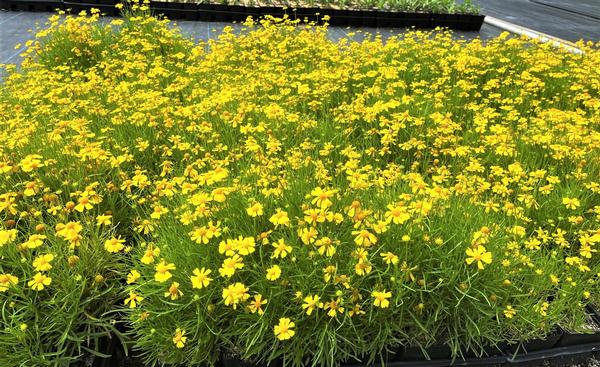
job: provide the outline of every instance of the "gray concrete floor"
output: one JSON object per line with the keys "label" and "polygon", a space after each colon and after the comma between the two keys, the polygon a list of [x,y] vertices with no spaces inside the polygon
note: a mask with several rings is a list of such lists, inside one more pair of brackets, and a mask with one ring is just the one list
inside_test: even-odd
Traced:
{"label": "gray concrete floor", "polygon": [[481,8],[481,13],[544,33],[570,41],[577,41],[582,39],[596,42],[600,42],[600,0],[474,0]]}
{"label": "gray concrete floor", "polygon": [[[53,13],[40,13],[0,11],[0,64],[18,64],[20,60],[19,54],[26,50],[25,41],[33,39],[35,28],[43,27],[46,20]],[[231,23],[183,21],[173,22],[180,27],[182,33],[196,40],[206,41],[219,35],[225,26],[230,26],[239,29],[242,25]],[[352,39],[357,40],[364,38],[367,33],[374,34],[380,33],[384,40],[393,35],[407,31],[403,29],[356,28],[346,27],[329,27],[329,37],[334,41],[344,38],[349,38],[349,33],[356,32]],[[485,39],[496,37],[502,31],[494,27],[484,24],[480,32],[470,32],[458,31],[454,33],[455,38],[461,38],[472,39],[478,37]],[[15,49],[16,44],[21,44],[20,48]]]}

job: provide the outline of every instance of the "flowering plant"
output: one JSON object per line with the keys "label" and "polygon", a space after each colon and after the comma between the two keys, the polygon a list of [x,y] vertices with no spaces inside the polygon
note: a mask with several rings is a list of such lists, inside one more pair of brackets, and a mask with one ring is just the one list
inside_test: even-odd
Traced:
{"label": "flowering plant", "polygon": [[[584,322],[586,304],[598,299],[598,246],[600,242],[599,123],[600,53],[590,44],[578,44],[586,53],[577,55],[504,35],[487,43],[453,41],[449,32],[412,32],[383,41],[379,36],[331,42],[325,28],[286,19],[249,20],[239,35],[227,27],[219,39],[195,45],[163,21],[149,15],[144,5],[137,5],[124,19],[100,26],[94,17],[55,18],[28,51],[21,72],[10,69],[0,92],[0,292],[6,323],[0,334],[0,365],[16,365],[12,356],[53,337],[48,326],[73,325],[77,336],[100,335],[88,325],[111,331],[113,311],[125,312],[136,349],[147,363],[215,363],[220,356],[234,354],[253,361],[334,366],[349,359],[380,360],[401,345],[426,346],[438,341],[449,344],[456,355],[502,341],[515,342],[543,336],[557,325],[575,330]],[[70,349],[52,350],[32,364],[57,364],[91,346],[69,335],[59,337]],[[69,304],[69,320],[51,310]]]}

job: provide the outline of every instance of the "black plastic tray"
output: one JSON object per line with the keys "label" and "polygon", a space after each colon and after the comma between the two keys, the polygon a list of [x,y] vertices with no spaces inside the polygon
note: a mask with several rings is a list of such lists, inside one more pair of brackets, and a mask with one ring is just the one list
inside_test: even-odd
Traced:
{"label": "black plastic tray", "polygon": [[[446,27],[452,29],[462,30],[479,31],[484,19],[484,15],[423,13],[396,12],[379,10],[347,10],[341,9],[299,8],[293,9],[276,6],[260,7],[249,7],[238,5],[179,3],[170,3],[152,0],[150,6],[155,14],[163,14],[171,19],[229,22],[241,22],[246,20],[249,15],[254,17],[267,15],[280,16],[287,14],[293,19],[306,19],[320,23],[326,14],[330,17],[329,24],[335,26],[374,27],[383,28],[401,28],[408,27],[425,28]],[[108,15],[118,15],[119,11],[113,6],[121,1],[111,0],[0,0],[0,9],[16,11],[52,11],[57,8],[64,9],[70,9],[74,13],[95,8]]]}
{"label": "black plastic tray", "polygon": [[[561,328],[557,328],[544,339],[536,339],[517,345],[508,345],[503,343],[495,347],[485,349],[486,356],[477,357],[472,353],[467,352],[464,358],[450,358],[451,351],[449,347],[443,344],[435,345],[426,349],[427,356],[418,348],[410,347],[400,348],[390,355],[386,363],[386,367],[433,367],[456,366],[530,366],[548,360],[574,360],[583,358],[600,351],[600,332],[584,334],[569,333]],[[95,359],[92,367],[144,367],[140,360],[131,356],[126,356],[118,340],[114,338],[106,344],[109,350],[101,352],[113,355],[106,359]],[[234,357],[227,356],[222,358],[218,364],[219,367],[267,367],[254,365]],[[587,308],[593,321],[600,326],[600,311],[592,306]],[[340,367],[366,367],[366,364],[349,362]],[[271,366],[279,367],[278,362]]]}

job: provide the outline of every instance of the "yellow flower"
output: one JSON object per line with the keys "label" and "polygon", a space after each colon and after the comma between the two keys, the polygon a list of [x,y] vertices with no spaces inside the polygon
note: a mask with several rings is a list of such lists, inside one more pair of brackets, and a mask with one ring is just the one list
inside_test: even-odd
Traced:
{"label": "yellow flower", "polygon": [[503,312],[504,316],[509,319],[514,317],[516,313],[516,312],[511,305],[507,305],[505,310]]}
{"label": "yellow flower", "polygon": [[271,281],[275,281],[276,280],[280,277],[281,273],[282,272],[280,267],[277,265],[273,265],[273,266],[267,269],[266,278]]}
{"label": "yellow flower", "polygon": [[395,265],[398,264],[399,260],[398,256],[394,254],[391,252],[383,252],[385,253],[380,253],[380,255],[383,259],[385,263],[389,265],[391,264]]}
{"label": "yellow flower", "polygon": [[174,344],[177,348],[182,348],[184,347],[187,340],[187,337],[183,335],[185,335],[185,331],[180,329],[181,328],[177,328],[173,337],[172,340]]}
{"label": "yellow flower", "polygon": [[156,281],[162,283],[166,281],[172,277],[170,270],[175,270],[176,268],[175,264],[171,263],[167,264],[163,258],[160,263],[155,266],[155,275],[154,277]]}
{"label": "yellow flower", "polygon": [[219,274],[224,277],[232,277],[235,273],[236,269],[240,269],[244,267],[243,259],[238,255],[236,254],[231,257],[225,259],[222,265],[219,269]]}
{"label": "yellow flower", "polygon": [[406,207],[402,205],[395,205],[390,204],[387,206],[388,210],[385,214],[386,221],[389,223],[392,222],[395,224],[402,224],[410,219],[410,215]]}
{"label": "yellow flower", "polygon": [[34,290],[39,291],[43,290],[45,286],[47,286],[52,283],[50,282],[53,280],[40,272],[38,272],[38,273],[34,275],[33,279],[28,282],[28,286]]}
{"label": "yellow flower", "polygon": [[96,225],[99,226],[107,226],[111,224],[112,222],[112,216],[110,215],[98,215],[96,218]]}
{"label": "yellow flower", "polygon": [[325,213],[321,210],[313,209],[309,209],[304,211],[305,217],[304,215],[304,220],[310,225],[317,225],[318,223],[322,223],[326,221],[326,217]]}
{"label": "yellow flower", "polygon": [[336,317],[338,312],[339,313],[343,313],[345,308],[341,306],[342,301],[341,298],[337,298],[339,299],[333,300],[333,299],[328,302],[325,303],[323,307],[324,309],[328,309],[327,315],[331,317]]}
{"label": "yellow flower", "polygon": [[160,248],[156,247],[152,244],[148,244],[148,245],[142,258],[141,257],[141,262],[144,264],[148,265],[154,262],[154,258],[160,255]]}
{"label": "yellow flower", "polygon": [[290,225],[290,221],[287,212],[281,210],[280,208],[276,209],[276,213],[270,217],[270,222],[274,224],[276,228],[280,226],[288,226]]}
{"label": "yellow flower", "polygon": [[36,169],[41,167],[45,167],[41,160],[44,158],[40,155],[35,154],[31,154],[29,155],[28,155],[20,161],[19,165],[23,171],[24,172],[31,172]]}
{"label": "yellow flower", "polygon": [[30,181],[32,182],[27,182],[25,185],[25,189],[23,190],[23,194],[26,196],[34,196],[39,191],[39,187],[37,185],[35,181]]}
{"label": "yellow flower", "polygon": [[131,284],[136,282],[141,276],[141,274],[136,270],[134,269],[130,271],[130,272],[127,276],[127,281],[126,279],[127,284]]}
{"label": "yellow flower", "polygon": [[328,237],[324,237],[314,242],[317,247],[319,254],[329,256],[327,257],[332,257],[336,252],[336,248],[332,240]]}
{"label": "yellow flower", "polygon": [[311,315],[314,310],[318,308],[323,308],[323,304],[320,300],[320,298],[317,294],[313,296],[308,296],[304,298],[302,308],[307,311],[306,312],[307,315]]}
{"label": "yellow flower", "polygon": [[388,308],[390,303],[388,299],[392,296],[391,292],[388,292],[384,290],[382,291],[373,291],[371,294],[374,299],[373,305],[377,307],[384,308]]}
{"label": "yellow flower", "polygon": [[296,332],[292,329],[295,327],[295,323],[288,318],[279,318],[279,324],[274,327],[274,333],[278,340],[287,340],[293,337]]}
{"label": "yellow flower", "polygon": [[254,204],[247,208],[246,211],[249,216],[253,217],[257,217],[263,215],[263,206],[259,203],[254,203]]}
{"label": "yellow flower", "polygon": [[363,260],[359,260],[355,265],[355,273],[358,275],[363,276],[370,273],[372,270],[372,265],[367,261]]}
{"label": "yellow flower", "polygon": [[138,295],[132,291],[129,291],[129,296],[124,300],[124,304],[129,306],[132,309],[137,307],[137,306],[144,298]]}
{"label": "yellow flower", "polygon": [[33,267],[34,265],[35,270],[40,272],[45,271],[52,269],[51,261],[55,258],[53,254],[47,254],[45,255],[41,255],[35,258],[33,262]]}
{"label": "yellow flower", "polygon": [[204,226],[200,227],[196,227],[191,233],[190,231],[190,236],[193,241],[199,244],[208,244],[210,239],[213,237],[213,233],[209,231],[208,227]]}
{"label": "yellow flower", "polygon": [[3,273],[5,274],[0,273],[0,292],[6,292],[10,287],[17,284],[19,279],[15,276],[9,273]]}
{"label": "yellow flower", "polygon": [[34,249],[41,246],[46,238],[46,237],[47,236],[43,235],[34,234],[29,237],[27,241],[23,243],[24,246],[30,249]]}
{"label": "yellow flower", "polygon": [[330,199],[336,194],[338,190],[324,190],[318,187],[311,191],[310,195],[314,197],[311,202],[311,204],[316,205],[323,209],[330,207],[333,203]]}
{"label": "yellow flower", "polygon": [[192,287],[196,289],[201,289],[208,286],[212,280],[213,279],[208,276],[211,272],[211,270],[209,269],[205,269],[205,266],[200,269],[196,268],[192,271],[194,275],[190,276],[190,279],[192,283]]}
{"label": "yellow flower", "polygon": [[575,210],[576,209],[580,206],[580,201],[576,198],[568,198],[566,197],[562,199],[562,203],[566,206],[567,209]]}
{"label": "yellow flower", "polygon": [[121,251],[126,247],[122,244],[124,244],[125,240],[116,238],[112,238],[105,241],[104,246],[105,250],[112,253],[116,253]]}
{"label": "yellow flower", "polygon": [[272,255],[271,254],[271,258],[285,258],[292,251],[292,247],[291,246],[286,244],[283,239],[280,239],[276,242],[271,244],[275,249]]}
{"label": "yellow flower", "polygon": [[220,242],[218,247],[218,251],[220,254],[224,254],[226,256],[233,256],[235,253],[235,249],[237,245],[237,244],[236,240],[228,239]]}
{"label": "yellow flower", "polygon": [[308,227],[310,228],[303,228],[298,230],[298,235],[303,243],[307,245],[313,243],[315,240],[318,234],[317,230],[313,227]]}
{"label": "yellow flower", "polygon": [[74,242],[78,241],[80,237],[80,233],[83,229],[82,225],[78,222],[69,222],[65,224],[61,223],[56,225],[56,234],[66,239],[67,241]]}
{"label": "yellow flower", "polygon": [[593,253],[597,252],[597,250],[592,248],[590,245],[582,245],[579,250],[581,256],[585,258],[591,258]]}
{"label": "yellow flower", "polygon": [[358,315],[363,315],[367,313],[365,311],[361,309],[361,305],[359,304],[354,304],[353,308],[352,309],[348,311],[348,315],[351,317]]}
{"label": "yellow flower", "polygon": [[467,257],[465,261],[468,264],[476,263],[480,270],[484,269],[484,263],[489,265],[492,261],[492,252],[487,252],[485,246],[479,245],[475,248],[468,248],[466,251]]}
{"label": "yellow flower", "polygon": [[217,188],[213,190],[211,194],[214,201],[221,203],[226,201],[226,198],[229,193],[229,190],[225,188]]}
{"label": "yellow flower", "polygon": [[93,206],[91,203],[89,198],[85,196],[83,196],[78,199],[78,203],[75,207],[75,211],[76,210],[79,212],[83,212],[84,210],[88,210],[93,208]]}
{"label": "yellow flower", "polygon": [[249,289],[242,283],[237,282],[224,289],[223,288],[222,297],[226,306],[232,305],[235,310],[239,303],[245,301],[249,298],[249,294],[247,293]]}
{"label": "yellow flower", "polygon": [[328,265],[327,267],[323,268],[323,271],[324,281],[328,283],[335,274],[337,270],[337,267],[334,265]]}
{"label": "yellow flower", "polygon": [[257,314],[262,315],[264,314],[264,310],[262,309],[262,305],[264,305],[268,303],[268,299],[263,299],[261,294],[257,294],[247,307],[251,312],[252,313],[259,313]]}
{"label": "yellow flower", "polygon": [[255,239],[252,237],[247,237],[243,238],[240,236],[234,243],[234,248],[240,255],[245,256],[250,254],[254,252],[255,250]]}
{"label": "yellow flower", "polygon": [[167,292],[163,293],[165,297],[170,297],[171,300],[175,300],[179,298],[179,297],[183,295],[183,291],[179,290],[179,285],[181,285],[177,282],[173,282],[169,288]]}
{"label": "yellow flower", "polygon": [[16,229],[13,229],[9,230],[0,230],[0,247],[2,247],[7,244],[15,240],[17,236],[17,232],[18,233]]}
{"label": "yellow flower", "polygon": [[377,239],[374,234],[373,234],[368,231],[363,229],[364,230],[356,231],[352,231],[352,235],[355,235],[354,242],[359,246],[368,247],[376,243]]}

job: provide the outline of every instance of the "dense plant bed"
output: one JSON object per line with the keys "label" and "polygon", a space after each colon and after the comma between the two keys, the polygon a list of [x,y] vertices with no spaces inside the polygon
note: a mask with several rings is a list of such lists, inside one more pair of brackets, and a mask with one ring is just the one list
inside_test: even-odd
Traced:
{"label": "dense plant bed", "polygon": [[376,363],[396,351],[442,344],[455,357],[481,354],[490,346],[547,338],[556,330],[580,331],[588,317],[587,304],[598,300],[598,244],[600,240],[600,100],[600,54],[592,44],[578,44],[585,53],[575,54],[503,35],[486,43],[453,41],[449,32],[411,32],[385,41],[373,36],[359,43],[345,39],[335,44],[327,38],[327,28],[286,20],[249,21],[238,34],[229,26],[217,40],[195,44],[136,4],[123,18],[98,23],[99,16],[53,17],[30,46],[20,69],[7,65],[0,98],[0,366],[65,366],[79,361],[84,354],[103,354],[106,338],[129,345],[146,365],[213,365],[225,354],[264,364],[337,366],[341,363]]}
{"label": "dense plant bed", "polygon": [[[205,2],[173,2],[151,1],[148,6],[157,14],[163,14],[171,19],[177,19],[228,22],[243,22],[250,16],[254,17],[269,15],[281,17],[286,14],[291,18],[305,19],[319,23],[327,22],[331,25],[343,26],[388,27],[410,27],[427,28],[444,27],[463,30],[480,30],[484,17],[468,2],[457,5],[452,1],[438,2],[403,2],[377,7],[371,3],[311,3],[263,2],[255,3],[221,2],[217,3]],[[50,11],[54,9],[68,9],[75,14],[83,10],[89,11],[94,8],[101,10],[104,14],[119,15],[118,5],[122,2],[117,0],[67,0],[63,1],[47,0],[0,0],[0,8],[10,10],[39,11]]]}

